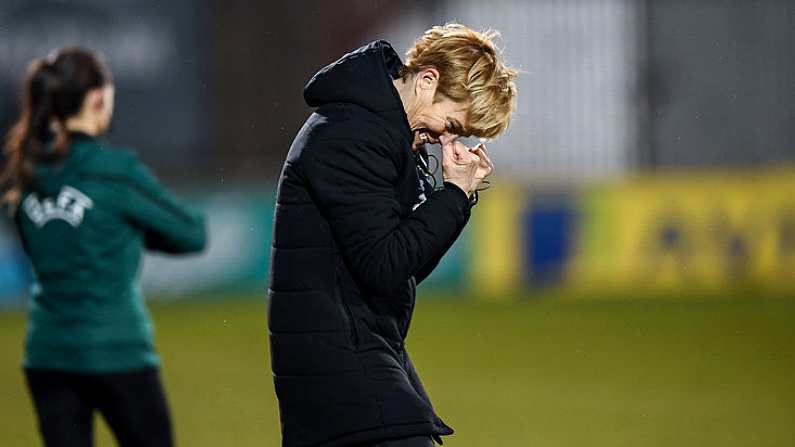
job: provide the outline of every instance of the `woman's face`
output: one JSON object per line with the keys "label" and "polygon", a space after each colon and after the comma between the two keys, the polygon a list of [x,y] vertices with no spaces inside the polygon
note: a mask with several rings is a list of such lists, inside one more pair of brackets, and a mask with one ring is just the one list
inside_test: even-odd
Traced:
{"label": "woman's face", "polygon": [[438,79],[438,72],[434,69],[428,69],[419,73],[415,79],[415,103],[407,115],[411,128],[415,133],[414,148],[424,144],[437,144],[442,134],[450,137],[466,135],[468,103],[454,101],[442,95],[437,95]]}
{"label": "woman's face", "polygon": [[446,135],[450,137],[466,135],[465,131],[467,123],[467,118],[468,104],[456,102],[445,97],[441,97],[435,102],[431,102],[427,104],[419,110],[411,129],[418,130],[415,133],[415,139],[419,139],[421,143],[434,144],[438,143],[441,136]]}

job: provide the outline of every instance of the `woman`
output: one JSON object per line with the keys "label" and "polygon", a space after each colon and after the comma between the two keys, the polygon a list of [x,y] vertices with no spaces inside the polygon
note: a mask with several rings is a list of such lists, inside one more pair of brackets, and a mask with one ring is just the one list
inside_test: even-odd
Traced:
{"label": "woman", "polygon": [[[304,99],[316,110],[296,136],[285,162],[279,185],[272,252],[269,321],[273,375],[280,408],[284,447],[356,446],[361,447],[426,447],[454,432],[436,414],[409,357],[405,343],[414,309],[416,285],[429,275],[466,225],[477,190],[493,168],[483,145],[470,149],[457,139],[463,135],[492,138],[506,129],[514,106],[516,71],[503,64],[489,34],[479,33],[460,25],[453,24],[429,29],[410,50],[405,65],[387,41],[376,41],[348,54],[317,73],[304,89]],[[423,144],[442,144],[444,186],[433,188]]]}
{"label": "woman", "polygon": [[203,216],[180,205],[158,182],[133,153],[112,148],[97,138],[109,128],[113,111],[114,90],[110,72],[95,53],[81,48],[66,48],[31,64],[24,83],[22,116],[8,135],[6,145],[7,165],[3,173],[3,199],[14,218],[23,246],[32,264],[34,276],[23,365],[44,442],[48,446],[89,446],[93,444],[93,411],[98,410],[106,420],[121,446],[172,446],[172,431],[167,403],[159,375],[159,360],[153,345],[152,328],[137,282],[143,248],[171,253],[200,252],[207,243]]}

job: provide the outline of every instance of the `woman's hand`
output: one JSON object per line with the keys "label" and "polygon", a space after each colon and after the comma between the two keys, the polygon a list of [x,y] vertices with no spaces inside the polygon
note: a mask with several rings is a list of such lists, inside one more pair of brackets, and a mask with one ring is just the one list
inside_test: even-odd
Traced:
{"label": "woman's hand", "polygon": [[473,148],[469,148],[454,137],[443,135],[439,138],[442,145],[442,164],[444,181],[452,183],[457,186],[469,196],[473,194],[481,184],[483,180],[493,172],[494,167],[483,144],[479,144]]}
{"label": "woman's hand", "polygon": [[481,184],[485,178],[492,174],[494,170],[494,166],[488,155],[487,149],[483,143],[480,143],[471,150],[471,152],[479,157],[480,161],[476,175],[476,179],[478,179],[478,184],[475,188],[477,189]]}

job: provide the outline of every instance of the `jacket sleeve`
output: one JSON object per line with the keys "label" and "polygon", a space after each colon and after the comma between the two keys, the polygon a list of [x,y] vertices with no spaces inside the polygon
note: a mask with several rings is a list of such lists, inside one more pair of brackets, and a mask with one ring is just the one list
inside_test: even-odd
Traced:
{"label": "jacket sleeve", "polygon": [[406,217],[401,220],[401,206],[397,198],[396,186],[399,182],[400,160],[395,160],[386,148],[348,140],[324,141],[322,150],[306,152],[302,158],[302,165],[311,194],[327,220],[339,249],[360,287],[372,293],[387,294],[397,289],[435,259],[440,258],[451,242],[464,226],[469,203],[465,193],[453,184],[430,195],[427,201]]}
{"label": "jacket sleeve", "polygon": [[[461,232],[468,221],[470,216],[470,210],[465,211],[465,222],[445,245],[442,252],[428,262],[414,274],[417,284],[419,284],[427,278],[439,264],[444,254],[446,254],[460,235]],[[453,185],[445,186],[453,188],[456,187]]]}
{"label": "jacket sleeve", "polygon": [[143,231],[146,248],[167,253],[176,254],[198,252],[204,249],[207,239],[204,217],[202,213],[191,209],[181,204],[159,183],[155,177],[136,157],[131,167],[131,180],[128,184],[127,197],[125,204],[125,214],[129,220]]}

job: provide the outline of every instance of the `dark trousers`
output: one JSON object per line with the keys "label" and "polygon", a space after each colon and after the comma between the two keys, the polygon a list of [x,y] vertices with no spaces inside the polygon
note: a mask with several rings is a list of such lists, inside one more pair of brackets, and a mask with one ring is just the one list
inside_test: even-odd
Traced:
{"label": "dark trousers", "polygon": [[92,374],[32,369],[25,370],[28,387],[36,410],[41,435],[46,447],[89,447],[93,445],[93,415],[95,410],[104,416],[120,447],[169,447],[174,445],[169,412],[158,369],[153,368],[132,372]]}
{"label": "dark trousers", "polygon": [[404,438],[383,441],[373,444],[368,444],[359,447],[434,447],[434,443],[430,436],[418,436],[414,437]]}

